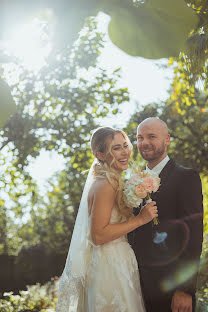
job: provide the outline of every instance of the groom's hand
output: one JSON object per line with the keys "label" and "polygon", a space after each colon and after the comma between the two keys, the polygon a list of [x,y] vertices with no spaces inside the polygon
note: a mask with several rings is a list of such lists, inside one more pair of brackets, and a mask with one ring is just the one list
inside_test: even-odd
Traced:
{"label": "groom's hand", "polygon": [[172,299],[171,306],[172,312],[192,312],[192,297],[190,294],[180,291],[176,291],[173,296]]}

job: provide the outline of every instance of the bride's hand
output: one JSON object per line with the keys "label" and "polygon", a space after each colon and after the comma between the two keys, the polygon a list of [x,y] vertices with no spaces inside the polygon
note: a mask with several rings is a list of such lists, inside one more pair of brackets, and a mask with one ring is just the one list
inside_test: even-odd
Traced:
{"label": "bride's hand", "polygon": [[141,220],[143,224],[145,224],[153,220],[153,218],[158,217],[158,212],[157,208],[156,203],[157,202],[153,201],[149,203],[142,208],[138,216],[136,217]]}

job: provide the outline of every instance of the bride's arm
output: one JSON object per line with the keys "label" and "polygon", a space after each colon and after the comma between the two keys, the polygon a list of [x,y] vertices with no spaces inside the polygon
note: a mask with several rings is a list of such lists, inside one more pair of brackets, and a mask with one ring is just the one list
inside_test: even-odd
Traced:
{"label": "bride's arm", "polygon": [[151,221],[154,217],[158,216],[157,213],[157,208],[154,201],[144,207],[141,212],[138,216],[130,218],[129,220],[121,223],[113,224],[109,224],[111,216],[112,209],[115,204],[115,191],[110,183],[105,180],[96,183],[94,196],[92,205],[91,210],[92,215],[91,230],[91,236],[92,240],[95,245],[100,245],[108,242],[118,238],[123,235],[128,233],[140,226]]}

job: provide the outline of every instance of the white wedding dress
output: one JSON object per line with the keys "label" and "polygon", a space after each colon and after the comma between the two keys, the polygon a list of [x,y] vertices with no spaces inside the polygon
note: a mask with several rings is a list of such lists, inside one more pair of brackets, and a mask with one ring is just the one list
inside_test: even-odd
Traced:
{"label": "white wedding dress", "polygon": [[[99,246],[94,245],[90,236],[91,218],[88,214],[88,205],[87,200],[89,190],[94,180],[92,173],[93,165],[92,165],[87,178],[81,200],[71,241],[65,267],[59,282],[58,300],[56,312],[145,312],[142,294],[140,284],[139,272],[135,255],[127,240],[126,235],[114,240]],[[112,210],[110,224],[126,221],[121,216],[115,206]]]}
{"label": "white wedding dress", "polygon": [[[145,310],[140,286],[140,282],[137,262],[133,251],[127,240],[126,236],[123,236],[115,240],[96,247],[93,243],[89,243],[88,258],[88,265],[86,283],[84,304],[82,308],[79,312],[144,312]],[[110,223],[117,223],[122,222],[119,214],[116,208],[113,208]],[[90,225],[90,219],[89,221],[89,227]]]}

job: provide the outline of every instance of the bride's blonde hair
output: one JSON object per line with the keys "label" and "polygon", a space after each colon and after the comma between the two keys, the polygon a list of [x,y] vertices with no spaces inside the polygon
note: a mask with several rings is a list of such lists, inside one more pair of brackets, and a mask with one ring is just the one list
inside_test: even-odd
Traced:
{"label": "bride's blonde hair", "polygon": [[[101,177],[106,177],[116,191],[116,200],[115,198],[116,207],[122,216],[129,218],[132,214],[132,209],[126,206],[123,199],[123,182],[120,173],[111,166],[115,160],[115,159],[111,151],[113,141],[115,134],[119,133],[123,135],[127,142],[131,151],[132,151],[132,145],[128,137],[124,131],[110,127],[100,127],[96,129],[91,138],[91,148],[93,155],[97,158],[98,162],[94,166],[94,176]],[[106,154],[110,153],[112,157],[112,161],[110,165],[109,165],[101,160],[97,156],[99,152]],[[111,139],[110,145],[108,139]]]}

